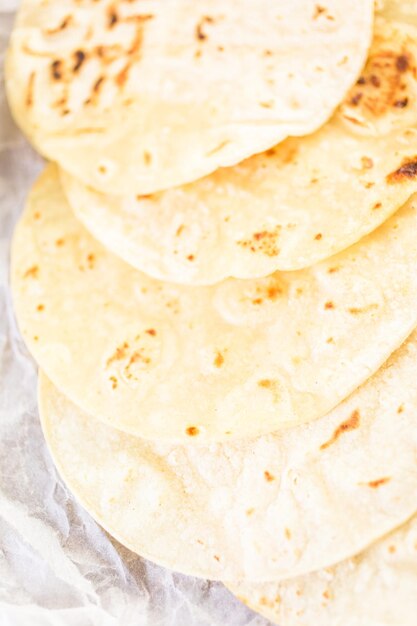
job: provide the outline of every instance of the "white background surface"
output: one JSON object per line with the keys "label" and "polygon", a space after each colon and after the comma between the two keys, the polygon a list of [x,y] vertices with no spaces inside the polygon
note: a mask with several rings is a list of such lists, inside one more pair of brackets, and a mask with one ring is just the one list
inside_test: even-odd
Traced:
{"label": "white background surface", "polygon": [[12,11],[18,4],[17,0],[0,0],[0,591],[0,626],[269,626],[266,621],[250,612],[231,596],[222,585],[180,576],[146,562],[111,540],[79,506],[58,477],[45,447],[37,414],[36,397],[36,368],[18,335],[11,306],[8,282],[8,260],[11,234],[31,183],[42,166],[41,160],[34,154],[13,124],[7,109],[2,81],[2,68],[5,49],[12,22]]}

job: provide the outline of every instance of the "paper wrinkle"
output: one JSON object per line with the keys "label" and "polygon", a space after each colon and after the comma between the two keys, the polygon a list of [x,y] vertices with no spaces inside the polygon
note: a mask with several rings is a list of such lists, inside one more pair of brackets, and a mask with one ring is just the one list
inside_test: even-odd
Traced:
{"label": "paper wrinkle", "polygon": [[178,575],[145,561],[113,541],[76,502],[57,475],[44,442],[37,413],[36,390],[36,367],[18,334],[14,320],[8,283],[8,259],[11,233],[21,211],[30,185],[42,168],[42,161],[30,148],[12,122],[7,108],[3,82],[4,53],[18,0],[0,0],[0,622],[1,626],[131,626],[268,626],[269,622],[246,609],[221,585]]}

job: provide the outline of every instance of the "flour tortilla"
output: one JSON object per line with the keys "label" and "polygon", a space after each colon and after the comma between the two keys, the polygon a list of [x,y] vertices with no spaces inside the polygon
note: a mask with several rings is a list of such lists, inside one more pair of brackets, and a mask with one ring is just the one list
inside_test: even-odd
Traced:
{"label": "flour tortilla", "polygon": [[331,568],[313,573],[309,575],[280,583],[266,583],[257,585],[241,583],[227,585],[232,592],[239,596],[241,600],[273,622],[283,626],[368,626],[415,626],[417,610],[417,517],[413,517],[410,521],[370,547],[360,554]]}
{"label": "flour tortilla", "polygon": [[417,431],[415,424],[417,393],[415,378],[417,363],[417,335],[416,331],[378,373],[348,399],[321,420],[280,433],[234,443],[199,446],[175,446],[149,443],[101,424],[71,403],[42,375],[40,386],[40,407],[45,435],[60,472],[79,500],[104,527],[119,540],[138,553],[160,564],[188,574],[222,580],[279,580],[331,565],[362,550],[372,542],[405,521],[417,511],[415,495],[417,488]]}
{"label": "flour tortilla", "polygon": [[417,325],[417,203],[411,201],[374,233],[349,250],[305,271],[277,274],[254,281],[229,280],[212,287],[189,288],[152,280],[113,256],[89,235],[72,215],[61,190],[56,168],[50,165],[35,186],[15,235],[12,253],[12,283],[16,315],[25,340],[38,363],[58,389],[87,412],[123,430],[150,439],[178,441],[225,440],[259,435],[321,417],[374,373]]}
{"label": "flour tortilla", "polygon": [[348,11],[344,0],[325,0],[317,4],[311,0],[207,0],[203,3],[192,0],[149,0],[85,2],[74,0],[23,0],[12,36],[7,65],[7,86],[10,103],[18,123],[40,152],[89,185],[108,193],[149,193],[195,180],[223,166],[230,166],[293,135],[304,135],[318,129],[331,115],[357,77],[365,61],[372,35],[373,0],[351,0]]}
{"label": "flour tortilla", "polygon": [[100,194],[73,177],[64,174],[62,179],[67,196],[77,216],[97,239],[135,267],[159,279],[188,284],[211,284],[228,277],[253,278],[267,275],[277,270],[294,270],[309,266],[346,248],[377,227],[400,207],[417,189],[417,10],[412,20],[398,12],[398,21],[384,19],[385,11],[394,6],[399,11],[399,1],[392,1],[377,15],[374,39],[367,65],[359,80],[333,118],[321,129],[309,137],[288,139],[275,148],[234,167],[221,170],[195,183],[149,196]]}

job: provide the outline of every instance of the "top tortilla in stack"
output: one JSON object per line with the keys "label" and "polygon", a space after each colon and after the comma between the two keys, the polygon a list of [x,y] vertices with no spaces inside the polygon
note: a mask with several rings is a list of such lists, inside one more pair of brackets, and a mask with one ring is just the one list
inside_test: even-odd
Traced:
{"label": "top tortilla in stack", "polygon": [[345,0],[326,0],[319,4],[306,0],[208,0],[202,3],[191,0],[146,0],[93,2],[70,0],[23,0],[12,36],[7,65],[9,101],[19,124],[40,152],[89,185],[108,193],[149,193],[195,180],[223,166],[233,165],[278,143],[287,137],[309,134],[323,125],[359,75],[371,41],[373,0],[352,0],[347,11]]}
{"label": "top tortilla in stack", "polygon": [[134,267],[158,279],[194,285],[212,284],[228,277],[255,278],[277,271],[295,270],[310,266],[346,248],[377,227],[401,206],[417,188],[417,10],[412,17],[404,13],[401,1],[390,0],[377,12],[373,42],[367,63],[358,80],[332,118],[311,136],[288,139],[275,147],[234,167],[220,170],[194,183],[149,196],[105,194],[96,191],[63,171],[61,178],[68,199],[77,216],[96,238]]}

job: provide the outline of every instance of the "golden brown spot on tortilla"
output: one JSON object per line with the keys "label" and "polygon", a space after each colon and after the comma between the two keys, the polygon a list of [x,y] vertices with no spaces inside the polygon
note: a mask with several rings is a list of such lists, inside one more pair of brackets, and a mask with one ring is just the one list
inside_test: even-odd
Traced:
{"label": "golden brown spot on tortilla", "polygon": [[95,265],[95,262],[96,258],[94,254],[90,253],[87,257],[87,261],[88,267],[89,269],[93,269]]}
{"label": "golden brown spot on tortilla", "polygon": [[326,599],[330,599],[331,596],[329,591],[327,590],[325,590],[322,595]]}
{"label": "golden brown spot on tortilla", "polygon": [[350,104],[354,106],[358,105],[363,96],[362,92],[358,94],[353,95],[350,101]]}
{"label": "golden brown spot on tortilla", "polygon": [[216,356],[214,360],[214,365],[218,368],[222,367],[222,366],[224,363],[224,358],[221,352],[217,352]]}
{"label": "golden brown spot on tortilla", "polygon": [[386,176],[386,180],[388,184],[392,184],[399,183],[416,178],[417,176],[417,157],[412,157],[411,159],[409,158],[404,159],[400,167]]}
{"label": "golden brown spot on tortilla", "polygon": [[109,64],[118,59],[122,57],[124,53],[122,47],[117,44],[112,45],[106,45],[108,46],[100,45],[95,47],[92,52],[99,58],[104,65]]}
{"label": "golden brown spot on tortilla", "polygon": [[394,545],[390,545],[388,548],[388,551],[392,554],[396,552],[396,547]]}
{"label": "golden brown spot on tortilla", "polygon": [[51,75],[53,79],[53,80],[58,81],[62,80],[64,68],[63,63],[61,60],[56,60],[52,62],[51,67]]}
{"label": "golden brown spot on tortilla", "polygon": [[266,471],[264,471],[264,475],[265,479],[267,482],[271,482],[275,480],[275,478],[270,472]]}
{"label": "golden brown spot on tortilla", "polygon": [[324,306],[325,310],[330,310],[335,309],[335,306],[333,302],[331,301],[327,301]]}
{"label": "golden brown spot on tortilla", "polygon": [[341,270],[340,269],[340,268],[336,266],[334,266],[328,269],[328,271],[329,274],[335,273]]}
{"label": "golden brown spot on tortilla", "polygon": [[34,84],[36,73],[32,72],[30,75],[27,86],[26,95],[26,105],[29,109],[33,104],[33,92]]}
{"label": "golden brown spot on tortilla", "polygon": [[45,309],[45,305],[41,304],[40,303],[37,307],[37,311],[40,312],[44,311]]}
{"label": "golden brown spot on tortilla", "polygon": [[198,428],[194,426],[191,426],[186,429],[186,434],[193,437],[198,435],[200,431],[199,430]]}
{"label": "golden brown spot on tortilla", "polygon": [[275,155],[276,153],[276,149],[274,148],[272,148],[270,149],[265,152],[265,154],[267,157],[271,157]]}
{"label": "golden brown spot on tortilla", "polygon": [[400,73],[404,73],[405,72],[409,69],[410,65],[410,59],[408,55],[405,54],[399,55],[396,60],[396,67]]}
{"label": "golden brown spot on tortilla", "polygon": [[361,158],[362,169],[370,169],[373,167],[374,163],[372,159],[368,157],[365,156]]}
{"label": "golden brown spot on tortilla", "polygon": [[131,64],[129,61],[124,67],[117,75],[115,78],[116,83],[119,87],[123,87],[126,82],[127,82],[131,66]]}
{"label": "golden brown spot on tortilla", "polygon": [[263,379],[258,381],[258,386],[262,387],[263,388],[271,388],[273,385],[273,381],[268,379]]}
{"label": "golden brown spot on tortilla", "polygon": [[118,381],[116,377],[115,376],[111,376],[109,379],[112,384],[112,388],[113,390],[117,389],[118,385]]}
{"label": "golden brown spot on tortilla", "polygon": [[64,245],[65,241],[63,238],[60,238],[55,241],[55,245],[58,247],[62,247]]}
{"label": "golden brown spot on tortilla", "polygon": [[284,291],[282,283],[278,277],[274,275],[272,275],[266,284],[258,284],[255,291],[256,293],[256,297],[252,299],[252,304],[257,305],[261,305],[264,301],[265,298],[273,302],[277,300],[279,296],[283,294]]}
{"label": "golden brown spot on tortilla", "polygon": [[35,220],[39,220],[41,217],[41,213],[39,212],[35,212],[33,216]]}
{"label": "golden brown spot on tortilla", "polygon": [[259,600],[259,604],[262,606],[266,606],[270,608],[273,608],[273,602],[272,602],[267,598],[265,596],[261,596]]}
{"label": "golden brown spot on tortilla", "polygon": [[283,290],[281,285],[277,280],[275,283],[273,279],[271,279],[271,283],[267,286],[266,291],[266,296],[271,300],[276,301],[279,295],[283,294]]}
{"label": "golden brown spot on tortilla", "polygon": [[[392,107],[403,108],[408,105],[408,98],[402,91],[407,87],[404,83],[404,73],[415,70],[411,54],[404,50],[400,52],[392,49],[393,43],[376,40],[378,47],[371,51],[365,70],[349,94],[346,101],[347,105],[356,108],[360,106],[364,114],[373,117],[381,117],[387,114]],[[354,117],[351,121],[355,121]]]}
{"label": "golden brown spot on tortilla", "polygon": [[320,446],[320,450],[326,449],[336,442],[343,433],[351,431],[359,428],[360,424],[360,414],[358,410],[355,410],[347,420],[343,422],[338,426],[329,440]]}
{"label": "golden brown spot on tortilla", "polygon": [[[64,95],[56,100],[56,101],[52,103],[52,107],[55,108],[61,108],[61,109],[67,105],[68,97],[68,92],[67,88],[65,88]],[[62,115],[65,113],[65,109],[60,111]]]}
{"label": "golden brown spot on tortilla", "polygon": [[204,27],[208,24],[212,24],[214,23],[214,19],[212,17],[208,16],[203,16],[200,21],[197,25],[195,31],[196,39],[199,41],[205,41],[208,37],[207,33],[205,32]]}
{"label": "golden brown spot on tortilla", "polygon": [[397,412],[397,414],[401,414],[404,410],[404,405],[402,404],[398,407]]}
{"label": "golden brown spot on tortilla", "polygon": [[372,208],[374,209],[372,210],[376,210],[382,207],[382,203],[381,202],[377,202],[377,204],[376,202]]}
{"label": "golden brown spot on tortilla", "polygon": [[146,333],[147,334],[154,337],[157,335],[157,331],[154,329],[149,329],[145,331]]}
{"label": "golden brown spot on tortilla", "polygon": [[391,479],[390,477],[386,477],[378,479],[369,482],[366,484],[370,487],[375,489],[383,485],[388,483]]}
{"label": "golden brown spot on tortilla", "polygon": [[197,538],[197,543],[201,545],[204,545],[204,542],[202,540],[198,539]]}
{"label": "golden brown spot on tortilla", "polygon": [[263,379],[258,381],[257,385],[261,388],[268,390],[272,393],[272,398],[275,403],[279,403],[281,399],[280,388],[279,381],[272,379]]}
{"label": "golden brown spot on tortilla", "polygon": [[39,341],[39,336],[35,336],[33,337],[34,341],[37,341],[35,342]]}
{"label": "golden brown spot on tortilla", "polygon": [[152,156],[150,152],[146,151],[144,151],[143,156],[145,165],[150,166],[152,162]]}
{"label": "golden brown spot on tortilla", "polygon": [[106,366],[109,367],[112,363],[116,361],[122,360],[127,356],[128,348],[129,350],[129,345],[126,341],[122,346],[118,347],[117,347],[115,352],[107,361]]}
{"label": "golden brown spot on tortilla", "polygon": [[39,272],[39,267],[36,265],[31,267],[24,273],[23,277],[26,278],[38,278]]}
{"label": "golden brown spot on tortilla", "polygon": [[111,29],[118,23],[119,19],[117,11],[114,5],[112,5],[108,7],[107,12],[107,25],[109,29]]}
{"label": "golden brown spot on tortilla", "polygon": [[214,559],[219,562],[220,561],[220,557],[216,555],[214,555]]}
{"label": "golden brown spot on tortilla", "polygon": [[[297,155],[298,155],[299,149],[297,146],[290,146],[284,153],[279,156],[281,156],[281,160],[283,164],[290,164],[294,162]],[[283,149],[281,146],[281,151],[282,153]],[[283,144],[286,145],[288,144]]]}
{"label": "golden brown spot on tortilla", "polygon": [[319,233],[315,235],[314,239],[316,240],[320,240],[322,239],[322,235],[323,234]]}
{"label": "golden brown spot on tortilla", "polygon": [[188,255],[187,258],[187,260],[191,262],[195,260],[195,256],[193,255]]}
{"label": "golden brown spot on tortilla", "polygon": [[285,535],[288,540],[290,540],[292,535],[290,530],[289,528],[285,528]]}
{"label": "golden brown spot on tortilla", "polygon": [[249,250],[254,253],[260,253],[270,257],[279,256],[280,250],[277,245],[281,229],[281,226],[277,225],[274,230],[270,231],[266,230],[254,233],[250,239],[238,241],[237,244]]}
{"label": "golden brown spot on tortilla", "polygon": [[57,27],[48,29],[44,29],[44,34],[49,35],[53,35],[58,33],[64,30],[72,23],[73,19],[72,15],[67,15]]}
{"label": "golden brown spot on tortilla", "polygon": [[348,309],[348,312],[353,315],[356,315],[366,313],[372,310],[374,310],[378,309],[378,305],[376,304],[371,304],[364,307],[352,307]]}
{"label": "golden brown spot on tortilla", "polygon": [[149,364],[152,360],[148,357],[144,356],[142,352],[138,350],[132,354],[126,367],[126,371],[128,371],[131,365],[135,364],[136,363],[141,362],[145,364]]}
{"label": "golden brown spot on tortilla", "polygon": [[329,337],[326,341],[327,345],[328,344],[334,343],[334,341],[333,337]]}
{"label": "golden brown spot on tortilla", "polygon": [[316,19],[321,15],[326,12],[327,9],[324,7],[320,5],[316,5],[315,7],[315,11],[313,17],[313,19]]}
{"label": "golden brown spot on tortilla", "polygon": [[263,102],[259,102],[259,106],[263,108],[269,109],[273,108],[274,104],[274,102],[272,101],[265,102],[265,101]]}
{"label": "golden brown spot on tortilla", "polygon": [[185,226],[184,225],[180,225],[177,230],[176,232],[176,236],[179,237],[183,232],[185,228]]}
{"label": "golden brown spot on tortilla", "polygon": [[74,59],[73,72],[76,73],[80,70],[86,59],[86,55],[84,51],[82,50],[78,50],[74,52]]}
{"label": "golden brown spot on tortilla", "polygon": [[251,516],[254,513],[255,509],[253,508],[251,508],[247,510],[246,513],[247,516]]}
{"label": "golden brown spot on tortilla", "polygon": [[208,152],[206,156],[211,156],[219,152],[225,147],[232,142],[229,141],[231,140],[224,140],[214,148]]}
{"label": "golden brown spot on tortilla", "polygon": [[105,80],[105,78],[104,76],[100,76],[96,81],[94,84],[92,89],[94,94],[96,95],[99,93],[102,86]]}

